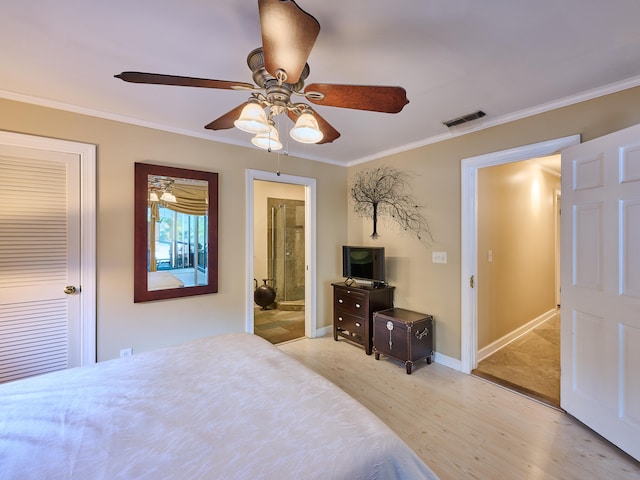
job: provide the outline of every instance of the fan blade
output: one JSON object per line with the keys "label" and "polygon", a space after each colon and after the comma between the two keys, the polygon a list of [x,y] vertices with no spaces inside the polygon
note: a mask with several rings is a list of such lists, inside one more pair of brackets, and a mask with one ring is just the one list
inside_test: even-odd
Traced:
{"label": "fan blade", "polygon": [[339,138],[342,135],[321,116],[316,112],[318,111],[313,110],[315,118],[318,120],[319,128],[323,134],[323,138],[318,144],[330,143]]}
{"label": "fan blade", "polygon": [[[342,135],[321,116],[314,110],[309,107],[308,108],[313,111],[314,116],[318,122],[318,126],[320,130],[323,134],[323,139],[316,144],[321,144],[330,143],[339,138]],[[294,112],[289,110],[287,113],[288,117],[295,123],[298,119],[298,115]]]}
{"label": "fan blade", "polygon": [[[409,101],[406,96],[405,88],[393,86],[369,86],[349,85],[327,84],[311,84],[306,87],[304,94],[308,95],[307,99],[313,103],[319,105],[371,111],[387,113],[399,113]],[[315,98],[309,93],[316,92],[325,96],[321,99]]]}
{"label": "fan blade", "polygon": [[136,83],[182,86],[210,88],[217,89],[232,89],[235,87],[254,89],[254,85],[248,83],[188,77],[152,73],[136,72],[128,71],[114,76],[127,82]]}
{"label": "fan blade", "polygon": [[315,18],[303,10],[292,0],[258,0],[265,65],[265,69],[273,76],[277,78],[278,69],[287,73],[286,82],[294,84],[298,81],[320,30],[320,25]]}
{"label": "fan blade", "polygon": [[232,128],[234,127],[234,121],[240,117],[242,110],[249,102],[246,102],[226,113],[217,119],[208,124],[204,128],[212,130],[220,130]]}

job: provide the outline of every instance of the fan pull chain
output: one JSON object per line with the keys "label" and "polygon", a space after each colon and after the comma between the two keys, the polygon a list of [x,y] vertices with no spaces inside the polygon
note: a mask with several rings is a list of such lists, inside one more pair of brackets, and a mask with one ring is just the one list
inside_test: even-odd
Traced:
{"label": "fan pull chain", "polygon": [[[288,135],[285,141],[284,150],[283,154],[286,156],[290,155],[289,154],[289,140]],[[278,151],[277,156],[277,168],[276,172],[277,176],[281,176],[280,165],[280,151]],[[281,116],[277,116],[276,119],[276,127],[279,134],[280,128],[280,120]]]}
{"label": "fan pull chain", "polygon": [[[277,154],[277,168],[276,172],[277,176],[280,176],[281,175],[280,166],[280,151],[278,151]],[[279,134],[280,126],[280,120],[279,115],[276,119],[276,127]]]}

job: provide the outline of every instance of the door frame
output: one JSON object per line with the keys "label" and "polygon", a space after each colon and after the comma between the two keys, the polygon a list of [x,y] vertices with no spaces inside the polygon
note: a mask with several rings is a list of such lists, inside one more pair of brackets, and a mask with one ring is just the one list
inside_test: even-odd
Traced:
{"label": "door frame", "polygon": [[477,298],[475,284],[477,277],[477,261],[478,257],[477,246],[477,173],[478,169],[556,154],[565,148],[580,143],[580,135],[574,135],[463,159],[461,163],[461,364],[461,371],[468,374],[477,366]]}
{"label": "door frame", "polygon": [[259,170],[247,169],[246,174],[246,263],[247,267],[246,280],[246,305],[245,309],[246,315],[245,326],[246,332],[254,333],[254,318],[253,311],[254,300],[253,296],[254,288],[254,186],[254,180],[259,180],[305,186],[305,298],[305,336],[311,338],[316,337],[316,303],[317,299],[316,280],[316,179]]}
{"label": "door frame", "polygon": [[86,365],[96,363],[97,359],[96,284],[96,145],[10,132],[0,131],[0,144],[27,148],[66,153],[79,156],[80,162],[80,293],[80,365]]}

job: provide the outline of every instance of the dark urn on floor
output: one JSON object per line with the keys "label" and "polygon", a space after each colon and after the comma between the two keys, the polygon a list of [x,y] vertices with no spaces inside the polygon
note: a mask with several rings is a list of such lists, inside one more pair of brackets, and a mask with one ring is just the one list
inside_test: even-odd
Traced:
{"label": "dark urn on floor", "polygon": [[254,293],[254,300],[257,305],[261,306],[263,310],[266,310],[268,306],[274,302],[276,296],[276,292],[274,288],[266,283],[271,279],[263,279],[263,285],[258,286],[258,282],[255,278],[254,281],[256,287]]}

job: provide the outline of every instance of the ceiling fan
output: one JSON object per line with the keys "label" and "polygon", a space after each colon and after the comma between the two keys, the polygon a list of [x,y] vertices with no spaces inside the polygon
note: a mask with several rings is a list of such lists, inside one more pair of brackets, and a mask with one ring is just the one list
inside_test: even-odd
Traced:
{"label": "ceiling fan", "polygon": [[247,60],[255,85],[250,83],[127,71],[114,76],[128,82],[237,90],[250,92],[250,99],[205,126],[213,131],[235,127],[257,135],[251,141],[261,148],[277,150],[281,147],[273,117],[283,113],[296,124],[290,133],[294,139],[303,143],[330,143],[340,137],[340,133],[323,118],[307,103],[291,101],[292,95],[300,96],[317,105],[389,113],[399,113],[408,102],[404,88],[395,86],[376,86],[312,83],[303,88],[310,71],[307,61],[320,30],[320,26],[317,20],[298,6],[294,0],[258,0],[262,42],[262,46],[249,53]]}

